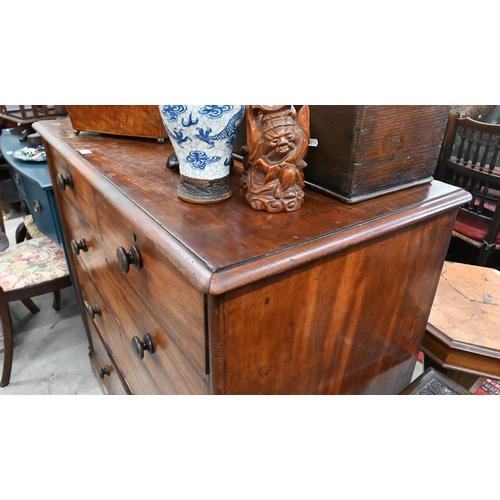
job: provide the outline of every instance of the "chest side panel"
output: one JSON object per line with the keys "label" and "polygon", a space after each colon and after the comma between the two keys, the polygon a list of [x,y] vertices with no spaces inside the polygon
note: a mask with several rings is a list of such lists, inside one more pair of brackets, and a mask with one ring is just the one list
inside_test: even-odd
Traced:
{"label": "chest side panel", "polygon": [[258,283],[227,293],[219,305],[225,319],[219,323],[221,344],[214,360],[213,372],[224,379],[213,385],[230,394],[396,394],[409,383],[431,306],[446,248],[446,242],[439,236],[451,230],[455,214],[447,214],[439,218],[407,228],[394,235],[373,240]]}

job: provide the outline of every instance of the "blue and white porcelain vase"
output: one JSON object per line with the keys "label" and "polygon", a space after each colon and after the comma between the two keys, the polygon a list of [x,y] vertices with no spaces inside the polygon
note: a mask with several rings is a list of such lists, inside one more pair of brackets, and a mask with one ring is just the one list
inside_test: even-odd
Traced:
{"label": "blue and white porcelain vase", "polygon": [[178,194],[180,198],[186,201],[203,204],[213,203],[227,199],[233,194],[228,178],[230,169],[233,148],[239,128],[245,112],[245,105],[160,105],[159,107],[163,122],[173,146],[179,163],[180,179]]}

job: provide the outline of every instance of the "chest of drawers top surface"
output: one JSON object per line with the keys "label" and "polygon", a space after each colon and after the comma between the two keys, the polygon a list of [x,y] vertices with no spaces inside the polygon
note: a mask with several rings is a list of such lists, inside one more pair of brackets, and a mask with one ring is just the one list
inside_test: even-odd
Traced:
{"label": "chest of drawers top surface", "polygon": [[[258,276],[250,278],[249,274],[269,275],[284,270],[289,266],[334,252],[361,239],[391,230],[391,217],[397,216],[398,224],[414,222],[416,218],[429,217],[443,209],[439,200],[445,198],[450,205],[458,205],[464,196],[461,190],[436,181],[431,183],[358,204],[354,207],[307,189],[305,205],[297,212],[272,214],[253,210],[245,201],[239,185],[242,170],[236,164],[231,176],[234,194],[228,201],[210,205],[197,205],[184,202],[177,197],[178,175],[165,167],[168,156],[173,150],[169,142],[161,144],[151,140],[122,138],[91,133],[74,134],[68,119],[54,121],[37,123],[35,127],[45,140],[69,163],[76,163],[89,168],[103,178],[101,185],[109,183],[171,236],[183,251],[188,252],[207,272],[202,280],[208,280],[212,292],[216,294],[242,284],[244,280],[254,281]],[[422,206],[428,206],[428,210],[421,210]]]}

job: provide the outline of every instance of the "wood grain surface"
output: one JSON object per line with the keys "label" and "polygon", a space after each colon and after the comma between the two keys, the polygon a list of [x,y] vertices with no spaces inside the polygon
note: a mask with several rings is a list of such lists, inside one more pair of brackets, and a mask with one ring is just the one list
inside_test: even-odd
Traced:
{"label": "wood grain surface", "polygon": [[500,275],[495,269],[458,263],[445,262],[442,271],[437,291],[422,344],[422,350],[425,355],[425,365],[434,367],[461,383],[466,380],[469,385],[474,381],[470,376],[500,378],[500,343],[497,330],[500,323]]}
{"label": "wood grain surface", "polygon": [[306,181],[312,186],[320,187],[349,203],[362,201],[371,197],[420,183],[430,181],[435,169],[449,114],[449,106],[431,105],[340,105],[334,106],[316,105],[310,106],[311,118],[311,137],[318,141],[317,147],[310,147],[306,159],[308,166],[304,171]]}
{"label": "wood grain surface", "polygon": [[445,262],[441,274],[439,284],[429,319],[431,325],[456,341],[498,350],[500,356],[500,336],[497,328],[500,324],[500,272],[495,269],[450,262]]}
{"label": "wood grain surface", "polygon": [[166,138],[168,135],[163,125],[158,105],[68,105],[66,108],[74,130],[81,131],[94,132],[136,137],[159,139]]}

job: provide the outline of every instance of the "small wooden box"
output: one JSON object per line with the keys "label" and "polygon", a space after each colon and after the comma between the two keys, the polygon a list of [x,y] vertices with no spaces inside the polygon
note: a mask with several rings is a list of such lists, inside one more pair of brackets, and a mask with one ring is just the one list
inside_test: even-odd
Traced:
{"label": "small wooden box", "polygon": [[317,147],[311,145],[305,159],[308,165],[303,172],[308,186],[347,203],[354,203],[431,181],[437,162],[451,106],[441,105],[310,105],[311,140],[317,139]]}
{"label": "small wooden box", "polygon": [[154,138],[161,142],[168,136],[163,124],[158,105],[66,105],[67,111],[72,123],[75,133],[82,131],[96,132],[117,135],[148,138]]}

